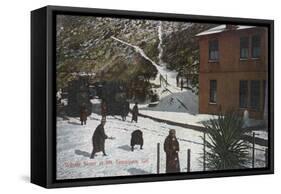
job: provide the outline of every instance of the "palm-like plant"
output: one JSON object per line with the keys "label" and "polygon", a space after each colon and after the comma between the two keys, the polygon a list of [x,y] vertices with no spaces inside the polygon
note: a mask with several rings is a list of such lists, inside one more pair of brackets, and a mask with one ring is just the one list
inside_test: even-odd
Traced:
{"label": "palm-like plant", "polygon": [[214,118],[207,121],[203,123],[207,131],[206,146],[206,165],[207,169],[212,170],[235,169],[244,168],[247,162],[248,150],[249,146],[242,138],[243,134],[245,133],[243,129],[243,118],[238,115],[237,112],[232,111],[225,114],[219,114],[218,118]]}

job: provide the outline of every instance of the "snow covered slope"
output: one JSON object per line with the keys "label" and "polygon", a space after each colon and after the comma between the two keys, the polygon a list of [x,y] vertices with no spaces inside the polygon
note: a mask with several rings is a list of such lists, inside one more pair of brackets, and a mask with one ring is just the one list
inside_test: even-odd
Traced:
{"label": "snow covered slope", "polygon": [[198,96],[193,93],[189,90],[184,90],[183,92],[171,93],[169,91],[169,94],[162,97],[159,102],[157,106],[153,107],[149,107],[142,109],[145,110],[163,111],[168,112],[183,112],[193,114],[191,115],[198,114]]}

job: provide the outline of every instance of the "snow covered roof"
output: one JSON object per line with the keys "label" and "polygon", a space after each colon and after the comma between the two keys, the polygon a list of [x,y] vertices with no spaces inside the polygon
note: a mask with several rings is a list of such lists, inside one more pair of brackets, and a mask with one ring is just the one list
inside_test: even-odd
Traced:
{"label": "snow covered roof", "polygon": [[[207,35],[211,34],[220,33],[227,30],[226,27],[227,26],[225,23],[224,25],[220,25],[210,29],[202,32],[196,35],[197,36]],[[255,28],[255,26],[251,26],[237,25],[235,29],[236,30],[240,30],[244,29]]]}

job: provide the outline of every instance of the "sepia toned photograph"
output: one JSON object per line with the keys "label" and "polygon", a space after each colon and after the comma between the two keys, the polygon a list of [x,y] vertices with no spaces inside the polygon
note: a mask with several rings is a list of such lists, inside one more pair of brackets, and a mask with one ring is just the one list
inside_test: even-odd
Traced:
{"label": "sepia toned photograph", "polygon": [[147,175],[238,170],[267,168],[269,157],[269,105],[269,36],[267,27],[241,24],[203,23],[163,20],[157,20],[57,14],[56,19],[55,56],[56,94],[56,146],[56,180]]}

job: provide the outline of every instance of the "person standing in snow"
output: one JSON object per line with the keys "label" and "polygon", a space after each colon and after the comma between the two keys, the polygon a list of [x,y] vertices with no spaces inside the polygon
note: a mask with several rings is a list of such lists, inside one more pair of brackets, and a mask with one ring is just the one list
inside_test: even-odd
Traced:
{"label": "person standing in snow", "polygon": [[132,111],[132,121],[131,122],[135,121],[137,124],[138,118],[138,112],[139,114],[138,108],[138,104],[136,101]]}
{"label": "person standing in snow", "polygon": [[105,140],[109,138],[108,137],[105,133],[104,128],[106,121],[104,118],[101,120],[101,124],[99,125],[98,126],[95,131],[92,138],[93,149],[92,153],[90,157],[92,159],[94,158],[96,153],[101,152],[103,152],[103,155],[106,156],[105,149]]}
{"label": "person standing in snow", "polygon": [[183,78],[181,78],[181,92],[183,89]]}
{"label": "person standing in snow", "polygon": [[87,117],[87,110],[85,104],[83,104],[80,109],[80,117],[81,125],[84,125],[82,124],[86,125]]}
{"label": "person standing in snow", "polygon": [[176,77],[176,82],[178,88],[179,85],[179,76],[180,78],[179,72]]}
{"label": "person standing in snow", "polygon": [[122,104],[121,110],[122,108],[121,113],[122,121],[126,121],[126,116],[128,115],[129,107],[129,103],[126,101],[125,100]]}
{"label": "person standing in snow", "polygon": [[103,100],[102,99],[101,106],[101,111],[102,119],[106,120],[104,119],[106,119],[107,111],[107,106],[105,101]]}
{"label": "person standing in snow", "polygon": [[176,131],[173,129],[172,128],[169,132],[169,134],[166,138],[164,144],[164,150],[166,154],[166,173],[175,173],[180,172],[180,167],[178,154],[179,150],[179,145],[178,141],[176,137]]}

